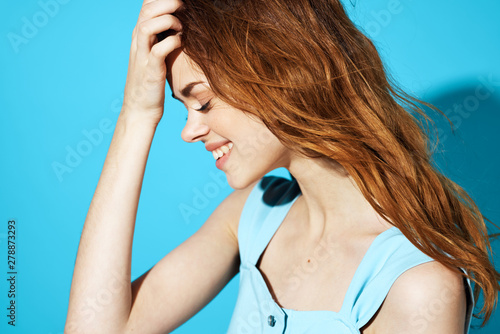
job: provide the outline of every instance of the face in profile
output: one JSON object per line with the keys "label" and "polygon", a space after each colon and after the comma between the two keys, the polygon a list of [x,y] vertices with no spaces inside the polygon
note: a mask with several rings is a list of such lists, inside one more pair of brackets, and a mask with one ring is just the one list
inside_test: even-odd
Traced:
{"label": "face in profile", "polygon": [[207,150],[207,158],[213,157],[217,167],[225,172],[229,185],[235,189],[242,189],[257,181],[270,171],[279,167],[286,167],[289,163],[289,151],[281,143],[257,117],[243,112],[225,103],[212,92],[206,78],[199,68],[194,64],[184,52],[178,50],[167,57],[168,74],[168,81],[174,97],[182,102],[188,111],[188,118],[181,135],[184,141],[189,142],[201,141]]}

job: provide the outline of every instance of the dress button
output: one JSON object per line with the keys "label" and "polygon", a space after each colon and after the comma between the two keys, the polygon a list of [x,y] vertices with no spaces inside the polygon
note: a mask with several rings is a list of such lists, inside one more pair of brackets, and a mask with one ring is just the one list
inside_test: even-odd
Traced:
{"label": "dress button", "polygon": [[271,314],[268,318],[268,322],[269,326],[274,327],[276,323],[275,317],[272,315]]}

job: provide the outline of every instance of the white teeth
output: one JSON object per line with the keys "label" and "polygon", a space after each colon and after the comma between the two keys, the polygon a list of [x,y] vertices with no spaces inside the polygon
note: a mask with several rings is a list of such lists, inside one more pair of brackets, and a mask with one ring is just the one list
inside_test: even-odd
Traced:
{"label": "white teeth", "polygon": [[229,143],[227,144],[222,146],[213,151],[212,152],[214,159],[217,160],[227,153],[232,149],[233,145],[233,143]]}

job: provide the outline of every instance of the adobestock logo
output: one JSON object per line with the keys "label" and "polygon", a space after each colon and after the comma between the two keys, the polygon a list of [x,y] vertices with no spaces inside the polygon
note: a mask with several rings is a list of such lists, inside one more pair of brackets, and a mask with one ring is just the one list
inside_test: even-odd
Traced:
{"label": "adobestock logo", "polygon": [[194,195],[190,203],[181,203],[177,206],[186,224],[191,223],[192,216],[197,216],[210,205],[212,199],[216,198],[223,191],[228,187],[226,180],[225,174],[222,172],[215,173],[210,171],[209,176],[211,180],[201,187],[194,187],[192,191]]}
{"label": "adobestock logo", "polygon": [[383,29],[390,25],[394,17],[400,14],[404,11],[404,3],[398,0],[390,0],[386,3],[386,7],[378,10],[372,10],[370,13],[371,20],[367,22],[363,25],[365,28],[367,34],[372,38],[377,36],[381,33]]}
{"label": "adobestock logo", "polygon": [[116,303],[120,296],[125,290],[130,289],[130,280],[122,277],[122,275],[115,272],[111,272],[107,284],[91,295],[87,295],[83,303],[76,312],[72,312],[76,315],[75,319],[67,319],[65,327],[64,333],[71,334],[89,333],[87,326],[87,324],[91,324],[99,313],[103,312],[107,307],[113,303]]}
{"label": "adobestock logo", "polygon": [[20,31],[20,33],[10,32],[6,35],[12,48],[16,54],[20,52],[20,46],[28,44],[30,40],[36,37],[41,29],[49,23],[50,19],[55,17],[59,12],[60,6],[68,3],[72,0],[53,0],[41,1],[36,2],[40,8],[40,9],[29,18],[25,16],[21,17],[22,25]]}
{"label": "adobestock logo", "polygon": [[446,116],[452,123],[452,127],[453,131],[450,133],[450,128],[446,127],[446,128],[441,127],[437,128],[437,136],[439,139],[439,145],[437,145],[432,149],[433,153],[445,153],[445,147],[442,145],[449,139],[450,135],[454,136],[454,131],[456,131],[472,116],[480,111],[485,112],[480,108],[487,108],[489,100],[493,100],[498,98],[498,93],[500,86],[500,81],[491,74],[477,77],[477,82],[475,86],[469,89],[467,95],[461,95],[453,104],[448,106],[443,111]]}
{"label": "adobestock logo", "polygon": [[94,148],[100,145],[103,141],[104,135],[112,132],[114,128],[113,122],[109,118],[104,118],[99,122],[99,126],[89,131],[85,129],[81,131],[81,132],[86,139],[83,139],[78,142],[74,148],[69,145],[65,146],[66,154],[64,163],[56,161],[52,161],[52,168],[60,183],[63,181],[63,177],[65,173],[70,173],[83,162],[83,158],[91,154]]}
{"label": "adobestock logo", "polygon": [[[63,182],[65,174],[70,174],[83,162],[84,158],[89,156],[93,151],[105,141],[107,135],[113,132],[115,124],[114,118],[103,117],[95,127],[89,130],[83,128],[80,132],[84,138],[77,142],[76,145],[66,145],[65,148],[64,159],[54,160],[51,164],[52,169],[59,182]],[[110,110],[114,115],[120,112],[122,106],[123,94],[111,101]]]}

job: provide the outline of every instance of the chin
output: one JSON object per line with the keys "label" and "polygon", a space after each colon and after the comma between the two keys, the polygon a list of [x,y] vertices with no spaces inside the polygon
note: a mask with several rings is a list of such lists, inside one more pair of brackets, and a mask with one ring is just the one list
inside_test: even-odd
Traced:
{"label": "chin", "polygon": [[233,177],[227,176],[227,181],[230,187],[235,190],[241,190],[246,188],[253,183],[250,182],[246,182],[245,180],[238,179]]}
{"label": "chin", "polygon": [[252,177],[245,176],[239,175],[237,176],[233,174],[227,173],[226,174],[227,181],[230,187],[235,190],[241,190],[253,185],[263,177],[264,175]]}

